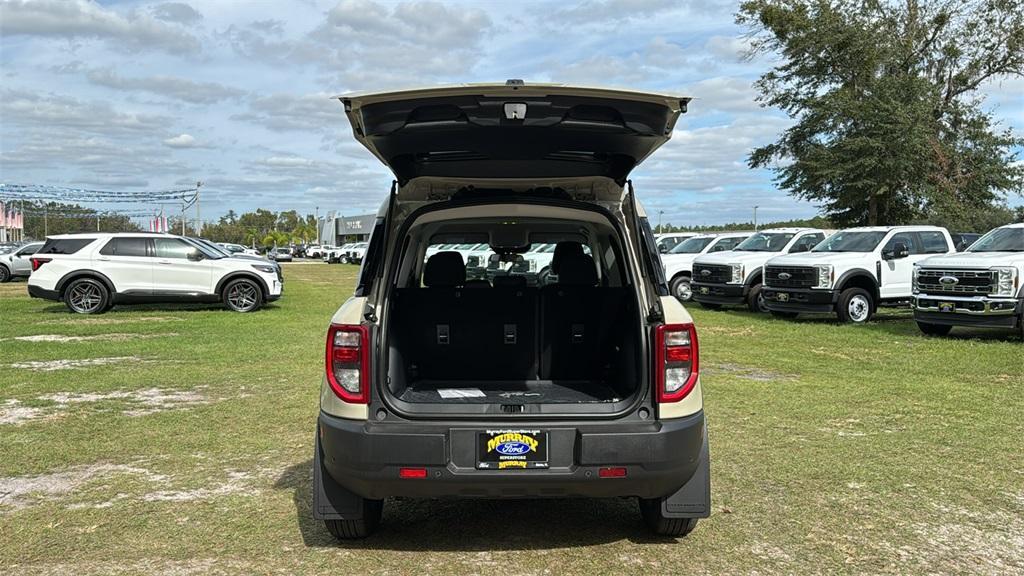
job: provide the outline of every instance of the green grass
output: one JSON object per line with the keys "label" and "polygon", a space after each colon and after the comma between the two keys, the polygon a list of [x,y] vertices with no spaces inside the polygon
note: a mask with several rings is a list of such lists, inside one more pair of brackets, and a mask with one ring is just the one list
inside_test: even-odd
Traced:
{"label": "green grass", "polygon": [[[714,515],[680,541],[648,537],[630,501],[388,501],[381,533],[364,541],[337,545],[309,513],[310,459],[320,379],[323,335],[331,314],[354,288],[354,266],[286,265],[286,297],[256,314],[239,315],[212,306],[119,308],[99,317],[73,316],[57,304],[26,298],[24,281],[0,286],[0,415],[34,409],[31,419],[0,425],[0,573],[370,573],[778,573],[865,572],[1024,573],[1024,345],[1010,333],[955,330],[951,338],[923,338],[905,312],[888,312],[866,327],[841,326],[827,320],[779,321],[742,312],[693,311],[701,338],[704,392],[711,437]],[[129,357],[111,364],[45,372],[10,365],[27,362]],[[180,398],[150,406],[126,394],[151,389]],[[102,337],[70,342],[28,342],[13,337],[47,335]],[[60,403],[43,397],[67,393],[95,395],[86,401]]]}

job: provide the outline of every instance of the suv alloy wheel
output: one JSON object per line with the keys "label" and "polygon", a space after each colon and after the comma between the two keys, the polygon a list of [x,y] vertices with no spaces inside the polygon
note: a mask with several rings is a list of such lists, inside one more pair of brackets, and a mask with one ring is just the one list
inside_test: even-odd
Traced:
{"label": "suv alloy wheel", "polygon": [[230,282],[224,287],[223,296],[224,304],[230,309],[237,312],[249,312],[257,310],[262,305],[262,295],[260,287],[253,280],[242,278]]}
{"label": "suv alloy wheel", "polygon": [[0,283],[4,283],[8,282],[11,278],[10,272],[6,266],[0,264]]}
{"label": "suv alloy wheel", "polygon": [[98,314],[104,312],[108,309],[110,296],[108,290],[102,283],[90,278],[80,278],[72,281],[65,290],[64,297],[65,304],[73,312],[83,314]]}

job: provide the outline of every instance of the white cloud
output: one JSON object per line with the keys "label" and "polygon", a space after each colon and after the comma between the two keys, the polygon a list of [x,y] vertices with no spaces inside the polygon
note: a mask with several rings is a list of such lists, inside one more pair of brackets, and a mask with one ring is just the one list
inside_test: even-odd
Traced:
{"label": "white cloud", "polygon": [[170,25],[147,14],[136,12],[123,14],[86,0],[8,0],[0,4],[0,19],[3,23],[3,35],[43,36],[62,39],[81,38],[97,38],[115,41],[117,46],[134,49],[157,49],[179,54],[192,54],[201,51],[198,38],[178,27]]}
{"label": "white cloud", "polygon": [[160,20],[184,24],[194,24],[202,20],[203,16],[191,6],[189,4],[178,2],[166,2],[168,3],[158,4],[152,8],[152,13],[154,17]]}
{"label": "white cloud", "polygon": [[197,146],[195,138],[188,134],[182,134],[163,140],[163,145],[173,148],[192,148]]}
{"label": "white cloud", "polygon": [[188,79],[161,75],[145,77],[124,77],[117,74],[112,68],[89,70],[85,77],[92,83],[114,89],[126,91],[142,91],[195,104],[208,104],[245,95],[245,91],[213,82],[198,82]]}

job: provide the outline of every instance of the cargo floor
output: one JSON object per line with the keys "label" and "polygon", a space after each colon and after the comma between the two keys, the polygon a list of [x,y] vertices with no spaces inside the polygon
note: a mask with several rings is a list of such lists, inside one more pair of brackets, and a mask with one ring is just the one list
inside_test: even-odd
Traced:
{"label": "cargo floor", "polygon": [[413,403],[508,404],[534,404],[609,403],[621,400],[618,394],[610,387],[604,383],[592,381],[560,381],[540,380],[518,381],[457,381],[423,380],[412,383],[398,396],[401,401]]}

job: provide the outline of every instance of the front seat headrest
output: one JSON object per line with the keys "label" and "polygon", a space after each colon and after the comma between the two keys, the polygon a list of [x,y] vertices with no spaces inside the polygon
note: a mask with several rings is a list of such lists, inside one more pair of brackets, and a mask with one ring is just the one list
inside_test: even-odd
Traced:
{"label": "front seat headrest", "polygon": [[557,243],[553,254],[550,266],[551,273],[558,275],[562,263],[566,258],[574,256],[585,256],[581,243],[573,241],[562,241]]}
{"label": "front seat headrest", "polygon": [[597,284],[598,279],[593,258],[584,254],[569,256],[562,261],[558,278],[558,284],[563,285],[586,286],[593,286]]}
{"label": "front seat headrest", "polygon": [[424,285],[431,287],[449,287],[460,286],[465,283],[466,271],[462,256],[459,252],[447,251],[436,253],[428,259],[424,269],[423,278]]}

